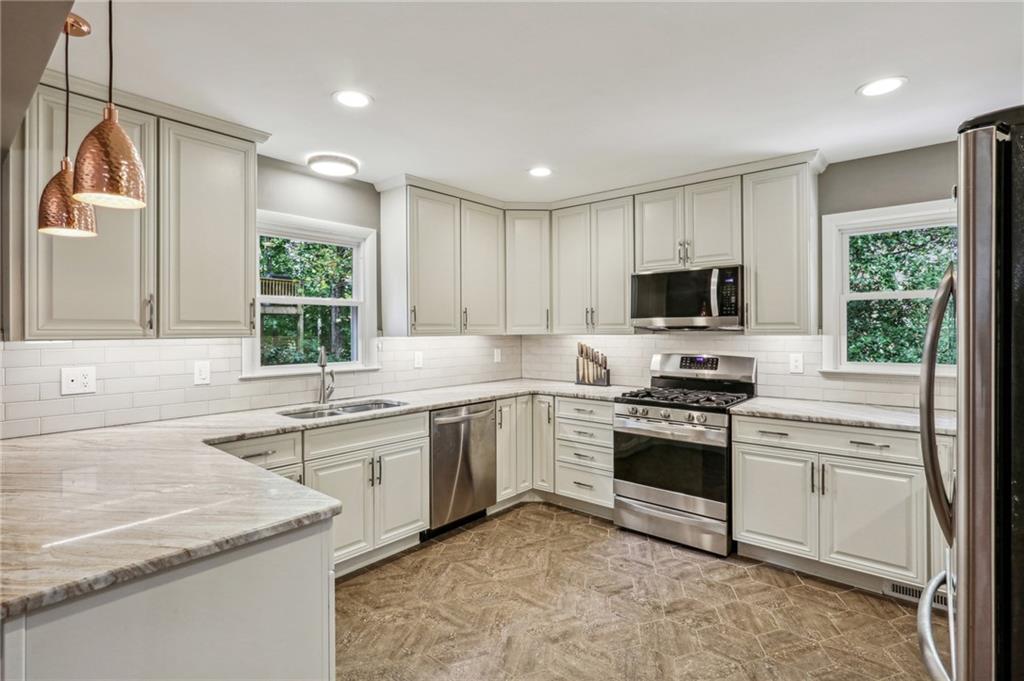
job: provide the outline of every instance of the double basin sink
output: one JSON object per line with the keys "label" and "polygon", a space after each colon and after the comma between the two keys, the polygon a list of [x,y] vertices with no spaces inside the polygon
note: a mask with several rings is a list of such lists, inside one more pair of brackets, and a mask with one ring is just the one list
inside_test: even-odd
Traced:
{"label": "double basin sink", "polygon": [[386,409],[405,405],[406,403],[396,401],[380,399],[332,405],[324,405],[292,411],[280,412],[282,415],[298,419],[314,419]]}

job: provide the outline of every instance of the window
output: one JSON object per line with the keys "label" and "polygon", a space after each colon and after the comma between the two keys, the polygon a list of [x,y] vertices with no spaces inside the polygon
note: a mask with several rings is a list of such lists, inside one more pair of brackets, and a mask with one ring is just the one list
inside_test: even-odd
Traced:
{"label": "window", "polygon": [[[915,373],[919,371],[925,331],[936,290],[945,271],[957,258],[957,230],[955,205],[952,199],[823,216],[823,270],[824,370],[876,373]],[[939,339],[938,360],[940,365],[956,364],[955,312],[952,304],[946,313]]]}
{"label": "window", "polygon": [[371,229],[258,210],[258,269],[256,337],[243,345],[244,376],[256,376],[305,373],[316,369],[320,347],[325,348],[330,367],[337,370],[354,370],[376,368],[373,341],[376,317],[376,233]]}

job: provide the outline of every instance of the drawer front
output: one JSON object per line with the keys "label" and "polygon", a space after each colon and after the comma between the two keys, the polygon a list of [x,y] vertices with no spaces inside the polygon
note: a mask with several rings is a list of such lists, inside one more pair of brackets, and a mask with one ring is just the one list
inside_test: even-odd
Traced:
{"label": "drawer front", "polygon": [[297,432],[287,434],[242,440],[218,444],[216,447],[254,464],[267,468],[273,468],[302,463],[302,434]]}
{"label": "drawer front", "polygon": [[562,462],[556,462],[555,481],[555,490],[557,494],[611,508],[613,504],[613,480],[611,472],[584,467]]}
{"label": "drawer front", "polygon": [[556,422],[556,437],[560,440],[583,443],[601,447],[612,447],[614,443],[613,428],[605,425],[583,421],[572,420],[559,417]]}
{"label": "drawer front", "polygon": [[412,414],[376,419],[337,426],[309,430],[305,432],[304,445],[305,461],[309,461],[327,456],[380,446],[429,436],[429,412],[423,412]]}
{"label": "drawer front", "polygon": [[572,398],[557,397],[556,402],[556,413],[558,417],[583,420],[612,425],[614,418],[614,404],[610,402]]}
{"label": "drawer front", "polygon": [[920,439],[918,433],[868,428],[862,428],[749,417],[734,417],[732,422],[733,428],[733,437],[736,441],[783,447],[828,454],[834,454],[922,466]]}
{"label": "drawer front", "polygon": [[299,484],[303,484],[303,466],[299,464],[292,465],[273,469],[272,472],[295,482]]}
{"label": "drawer front", "polygon": [[613,470],[614,455],[611,449],[587,446],[559,440],[556,447],[556,461],[609,471]]}

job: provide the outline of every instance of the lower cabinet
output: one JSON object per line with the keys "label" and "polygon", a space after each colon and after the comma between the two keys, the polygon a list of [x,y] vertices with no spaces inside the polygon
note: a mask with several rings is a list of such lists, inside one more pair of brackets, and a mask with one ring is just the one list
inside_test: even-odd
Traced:
{"label": "lower cabinet", "polygon": [[546,395],[535,395],[533,399],[532,470],[534,489],[554,492],[554,448],[555,438],[554,415],[554,397]]}
{"label": "lower cabinet", "polygon": [[362,452],[316,460],[305,464],[305,481],[308,486],[342,502],[342,512],[334,518],[332,532],[335,563],[372,549],[374,545],[374,497],[372,465],[374,461],[374,452],[370,450]]}
{"label": "lower cabinet", "polygon": [[614,416],[612,404],[598,401],[558,397],[555,404],[554,445],[555,470],[554,479],[556,494],[610,508],[614,507],[613,474],[614,442],[612,425]]}
{"label": "lower cabinet", "polygon": [[533,421],[533,395],[516,397],[515,421],[516,439],[516,464],[515,485],[516,493],[528,491],[533,487],[533,439],[532,435],[534,426]]}
{"label": "lower cabinet", "polygon": [[497,413],[496,448],[497,470],[496,476],[497,492],[497,500],[501,501],[516,495],[516,429],[515,425],[516,401],[513,397],[497,401]]}

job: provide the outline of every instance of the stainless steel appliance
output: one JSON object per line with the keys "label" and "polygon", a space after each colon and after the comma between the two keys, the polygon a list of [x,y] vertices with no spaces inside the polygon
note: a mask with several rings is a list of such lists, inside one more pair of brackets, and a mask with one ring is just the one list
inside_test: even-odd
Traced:
{"label": "stainless steel appliance", "polygon": [[[930,677],[937,681],[986,681],[1024,678],[1024,514],[1024,106],[981,116],[961,125],[959,139],[958,226],[958,263],[945,274],[932,307],[922,358],[920,410],[923,457],[931,505],[948,546],[945,568],[933,577],[920,599],[917,625],[923,658]],[[958,401],[957,452],[950,488],[946,488],[940,471],[934,431],[933,395],[938,336],[949,303],[956,298]],[[951,647],[948,667],[940,655],[932,630],[934,596],[943,585],[947,587]]]}
{"label": "stainless steel appliance", "polygon": [[742,267],[735,267],[639,274],[632,275],[631,319],[633,327],[657,330],[678,328],[699,329],[742,330]]}
{"label": "stainless steel appliance", "polygon": [[434,530],[481,511],[496,503],[496,406],[494,402],[485,402],[431,412],[431,454],[430,458],[431,500],[430,529]]}
{"label": "stainless steel appliance", "polygon": [[729,499],[731,478],[729,417],[728,408],[754,395],[756,360],[748,357],[678,354],[655,354],[651,362],[652,387],[625,393],[615,399],[614,438],[614,521],[617,525],[727,556],[731,551]]}

